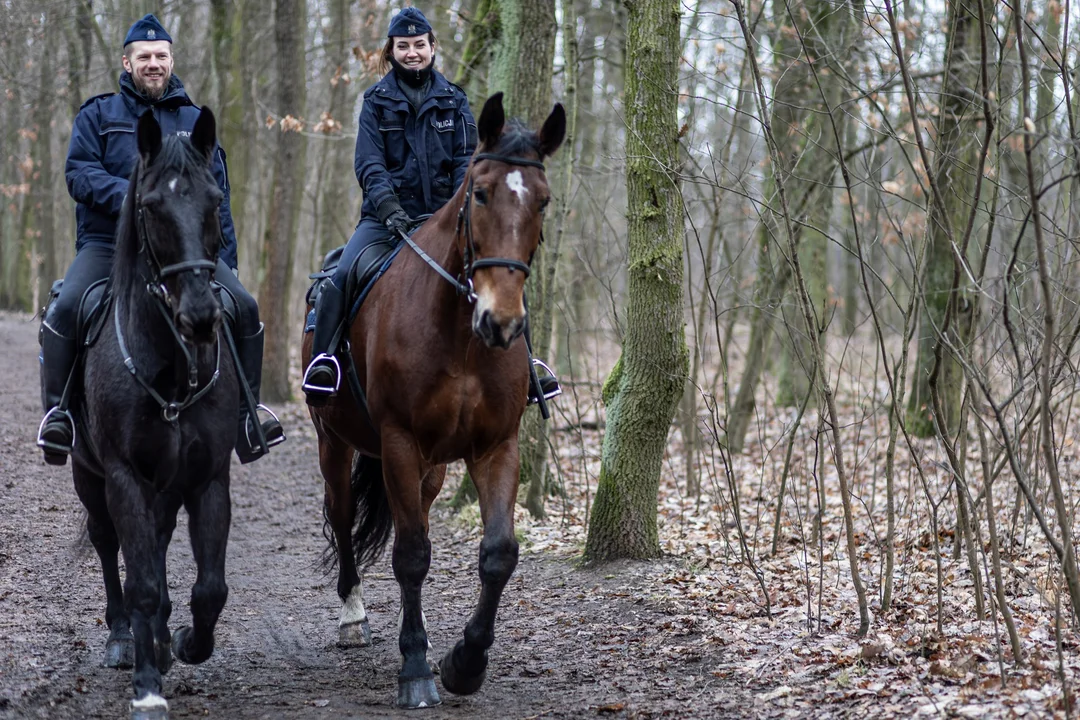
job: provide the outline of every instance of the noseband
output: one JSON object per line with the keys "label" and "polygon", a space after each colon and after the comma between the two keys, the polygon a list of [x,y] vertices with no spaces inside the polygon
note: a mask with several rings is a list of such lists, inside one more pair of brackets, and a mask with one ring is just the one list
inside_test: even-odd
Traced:
{"label": "noseband", "polygon": [[[402,234],[405,240],[413,250],[445,279],[455,286],[459,294],[465,295],[470,302],[475,302],[477,298],[473,284],[473,277],[476,270],[489,267],[506,267],[512,271],[519,270],[528,278],[530,271],[530,264],[515,259],[498,257],[486,258],[477,258],[476,247],[472,229],[471,214],[473,191],[473,180],[470,176],[463,204],[458,213],[458,217],[455,238],[460,237],[463,231],[465,239],[464,266],[461,275],[456,278],[451,275],[419,247],[408,234]],[[481,153],[473,157],[473,163],[482,160],[491,160],[519,166],[536,167],[545,172],[545,165],[539,161],[516,156],[508,156],[491,153]],[[544,235],[541,229],[541,243]]]}

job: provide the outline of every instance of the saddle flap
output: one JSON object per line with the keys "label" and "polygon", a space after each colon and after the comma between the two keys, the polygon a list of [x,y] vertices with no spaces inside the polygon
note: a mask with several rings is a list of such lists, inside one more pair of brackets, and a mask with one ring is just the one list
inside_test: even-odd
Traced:
{"label": "saddle flap", "polygon": [[102,279],[89,286],[80,301],[78,316],[78,328],[76,337],[80,339],[85,347],[92,347],[100,335],[111,299],[111,286],[106,279]]}

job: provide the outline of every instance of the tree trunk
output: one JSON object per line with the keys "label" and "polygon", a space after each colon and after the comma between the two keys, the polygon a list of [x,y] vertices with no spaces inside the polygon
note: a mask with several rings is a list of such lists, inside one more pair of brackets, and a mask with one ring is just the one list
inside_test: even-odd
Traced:
{"label": "tree trunk", "polygon": [[351,0],[333,0],[331,6],[331,29],[327,51],[329,57],[330,77],[325,79],[330,83],[328,117],[342,124],[342,128],[327,133],[335,139],[322,142],[320,172],[326,171],[328,179],[315,199],[321,209],[318,213],[318,240],[315,254],[317,263],[330,250],[346,242],[351,232],[354,218],[359,214],[346,212],[348,205],[348,180],[352,175],[352,154],[347,151],[347,145],[337,139],[348,128],[350,138],[353,133],[352,109],[356,96],[355,85],[348,73],[350,46],[350,22]]}
{"label": "tree trunk", "polygon": [[[944,60],[947,71],[943,83],[941,110],[938,126],[933,170],[940,200],[931,204],[928,233],[929,246],[922,281],[923,299],[913,389],[909,402],[907,429],[914,435],[927,438],[934,433],[929,380],[934,366],[939,333],[952,292],[954,264],[954,245],[959,248],[974,198],[975,176],[971,169],[977,167],[982,135],[978,128],[982,115],[979,67],[981,54],[977,2],[983,2],[985,17],[992,17],[994,11],[987,0],[950,0],[948,8],[947,43]],[[939,372],[938,385],[947,425],[941,432],[955,434],[959,420],[963,372],[947,346],[941,354],[943,366]],[[955,303],[959,313],[971,312],[970,290],[961,287]],[[968,341],[961,331],[948,338],[951,344],[961,346]],[[956,319],[951,326],[960,329],[968,327],[967,321]]]}
{"label": "tree trunk", "polygon": [[605,384],[603,397],[607,410],[607,429],[603,443],[600,476],[584,554],[585,563],[599,563],[618,558],[651,558],[660,555],[657,525],[657,501],[661,466],[669,429],[688,371],[688,354],[684,333],[682,293],[683,203],[676,173],[678,120],[679,3],[675,0],[636,0],[629,4],[625,106],[628,128],[626,135],[629,255],[629,295],[623,353]]}
{"label": "tree trunk", "polygon": [[[820,103],[818,83],[830,106],[837,107],[843,95],[841,73],[829,67],[850,65],[857,34],[854,21],[857,13],[850,3],[831,0],[808,0],[792,7],[789,0],[774,0],[774,12],[778,25],[776,58],[796,59],[781,69],[773,109],[776,132],[790,136],[792,145],[784,150],[790,154],[791,174],[783,180],[790,197],[804,197],[806,227],[801,233],[799,247],[800,259],[818,330],[815,334],[804,329],[795,294],[789,294],[782,308],[786,327],[780,334],[783,338],[777,404],[784,406],[795,406],[805,399],[813,382],[813,354],[807,346],[812,341],[824,347],[829,316],[827,238],[815,228],[829,228],[833,206],[832,179],[838,164],[829,119],[820,113],[805,110]],[[806,20],[795,28],[793,17]]]}
{"label": "tree trunk", "polygon": [[[299,132],[279,124],[265,239],[266,270],[260,287],[261,315],[266,327],[264,365],[263,398],[271,402],[282,402],[291,399],[289,377],[289,341],[298,334],[291,325],[288,303],[297,225],[304,181],[305,137]],[[304,51],[306,6],[303,0],[277,0],[274,19],[277,77],[276,110],[283,119],[289,116],[299,119],[304,114],[305,98],[305,56]]]}
{"label": "tree trunk", "polygon": [[[37,287],[31,307],[35,309],[43,303],[53,282],[60,274],[57,261],[57,245],[55,237],[55,205],[54,186],[55,170],[52,149],[53,102],[55,95],[53,88],[54,72],[53,53],[47,50],[41,53],[39,94],[34,109],[34,125],[36,136],[34,151],[36,175],[32,184],[35,216],[34,233]],[[47,49],[58,39],[61,19],[57,13],[48,13],[43,26],[43,48]]]}

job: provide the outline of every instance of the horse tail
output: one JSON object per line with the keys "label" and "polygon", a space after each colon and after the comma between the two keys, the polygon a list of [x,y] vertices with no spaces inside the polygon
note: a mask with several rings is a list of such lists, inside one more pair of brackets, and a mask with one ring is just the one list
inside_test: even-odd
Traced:
{"label": "horse tail", "polygon": [[[382,461],[355,454],[350,479],[350,492],[354,508],[354,525],[352,541],[356,567],[362,571],[378,560],[388,541],[393,526],[382,475]],[[323,504],[323,535],[328,543],[317,564],[326,572],[330,572],[337,566],[338,553],[329,513],[329,505]]]}
{"label": "horse tail", "polygon": [[355,506],[355,523],[353,535],[353,549],[357,567],[362,571],[378,560],[385,548],[393,528],[392,516],[387,499],[383,476],[382,460],[358,455],[354,461],[351,477],[351,493]]}

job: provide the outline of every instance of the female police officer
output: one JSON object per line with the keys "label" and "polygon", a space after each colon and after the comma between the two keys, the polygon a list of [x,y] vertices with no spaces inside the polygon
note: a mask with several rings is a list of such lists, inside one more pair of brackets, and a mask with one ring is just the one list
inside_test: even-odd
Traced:
{"label": "female police officer", "polygon": [[[311,363],[305,373],[303,385],[309,404],[320,405],[336,393],[342,379],[331,340],[344,319],[346,282],[355,263],[372,244],[398,240],[401,232],[408,232],[413,217],[434,213],[452,197],[463,181],[476,144],[476,126],[464,91],[434,69],[436,40],[428,21],[418,9],[409,6],[392,17],[382,55],[382,69],[391,68],[382,79],[364,93],[355,152],[354,171],[364,193],[362,216],[341,257],[331,282],[324,286],[317,299]],[[546,398],[560,393],[554,377],[545,377],[542,386]]]}

